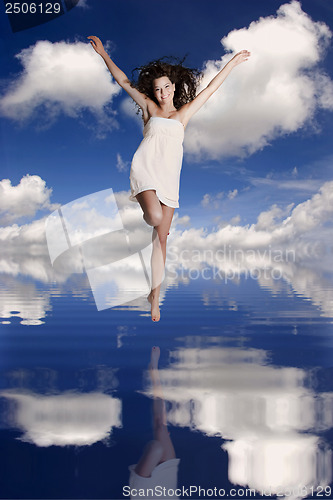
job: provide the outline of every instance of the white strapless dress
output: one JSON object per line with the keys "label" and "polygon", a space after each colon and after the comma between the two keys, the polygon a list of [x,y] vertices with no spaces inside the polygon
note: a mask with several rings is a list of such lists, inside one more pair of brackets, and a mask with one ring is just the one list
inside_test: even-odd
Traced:
{"label": "white strapless dress", "polygon": [[175,208],[179,207],[179,185],[183,154],[184,126],[180,121],[161,117],[151,117],[143,129],[143,133],[144,137],[132,160],[130,176],[131,192],[130,200],[137,201],[135,197],[139,193],[148,190],[152,190],[156,191],[157,196],[162,203],[168,206]]}

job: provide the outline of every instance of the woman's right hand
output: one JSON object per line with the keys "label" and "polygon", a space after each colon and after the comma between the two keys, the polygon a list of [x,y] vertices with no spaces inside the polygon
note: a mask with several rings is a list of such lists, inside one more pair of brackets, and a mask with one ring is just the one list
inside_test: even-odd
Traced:
{"label": "woman's right hand", "polygon": [[242,63],[242,62],[247,61],[251,54],[250,52],[246,50],[243,50],[239,52],[229,61],[234,65],[232,66],[235,66]]}
{"label": "woman's right hand", "polygon": [[96,52],[100,55],[101,55],[106,52],[105,51],[104,47],[100,39],[96,36],[88,36],[87,38],[89,39],[90,43]]}

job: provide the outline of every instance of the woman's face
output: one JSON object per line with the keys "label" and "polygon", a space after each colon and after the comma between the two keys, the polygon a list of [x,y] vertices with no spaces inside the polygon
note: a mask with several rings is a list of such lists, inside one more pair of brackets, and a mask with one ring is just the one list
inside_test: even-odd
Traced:
{"label": "woman's face", "polygon": [[173,102],[173,100],[175,89],[175,84],[170,81],[169,77],[165,76],[161,76],[163,77],[158,78],[153,81],[153,89],[154,95],[157,101],[160,105]]}

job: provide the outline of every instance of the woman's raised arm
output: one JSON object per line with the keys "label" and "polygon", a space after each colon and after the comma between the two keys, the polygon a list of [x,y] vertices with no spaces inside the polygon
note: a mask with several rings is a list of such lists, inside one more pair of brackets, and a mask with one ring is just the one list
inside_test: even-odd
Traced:
{"label": "woman's raised arm", "polygon": [[131,82],[126,75],[111,59],[105,50],[103,45],[100,39],[96,36],[90,36],[86,38],[88,38],[91,44],[94,49],[103,59],[105,63],[113,77],[116,81],[130,96],[138,105],[142,109],[144,116],[146,113],[149,100],[146,95],[140,92],[135,88],[131,86]]}
{"label": "woman's raised arm", "polygon": [[186,125],[191,117],[204,105],[211,96],[222,84],[230,73],[234,67],[240,64],[245,61],[247,61],[250,56],[250,52],[243,50],[235,55],[209,83],[206,88],[201,91],[192,101],[184,105],[181,110],[183,117],[182,122]]}

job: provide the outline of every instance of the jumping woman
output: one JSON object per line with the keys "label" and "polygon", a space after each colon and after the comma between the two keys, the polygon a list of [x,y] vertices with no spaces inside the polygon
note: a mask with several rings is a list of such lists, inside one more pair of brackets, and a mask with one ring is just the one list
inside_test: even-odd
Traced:
{"label": "jumping woman", "polygon": [[133,84],[121,69],[114,63],[106,52],[100,39],[95,36],[89,36],[90,43],[94,49],[103,59],[116,82],[123,88],[141,109],[144,126],[143,132],[144,138],[133,158],[130,175],[131,191],[131,200],[139,202],[143,212],[143,219],[153,228],[152,279],[152,285],[148,300],[151,305],[151,317],[153,321],[159,321],[160,317],[159,303],[160,287],[163,277],[166,255],[166,243],[175,208],[179,207],[178,201],[180,173],[182,163],[184,131],[190,119],[205,103],[214,92],[218,89],[235,66],[247,60],[251,54],[246,50],[237,53],[197,96],[196,91],[199,81],[199,72],[184,67],[180,64],[171,64],[158,60],[141,67],[137,83]]}

